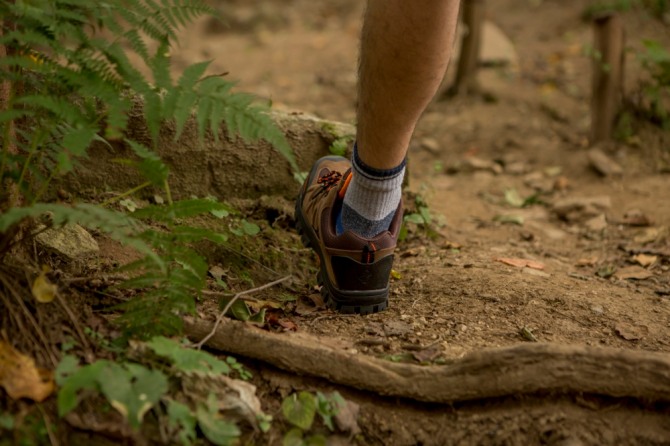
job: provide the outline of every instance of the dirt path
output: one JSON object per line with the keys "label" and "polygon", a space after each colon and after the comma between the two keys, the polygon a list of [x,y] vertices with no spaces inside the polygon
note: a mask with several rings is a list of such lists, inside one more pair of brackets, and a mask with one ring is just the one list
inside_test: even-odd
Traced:
{"label": "dirt path", "polygon": [[[589,119],[590,61],[582,49],[591,42],[590,26],[581,21],[582,2],[504,0],[490,3],[489,17],[515,42],[519,66],[483,68],[480,79],[485,96],[435,101],[423,118],[410,151],[411,190],[423,198],[437,223],[438,236],[432,239],[415,227],[399,249],[390,309],[369,317],[345,316],[304,307],[291,317],[302,332],[325,338],[337,338],[348,353],[398,361],[446,363],[485,348],[506,347],[537,341],[562,345],[595,346],[670,353],[670,218],[669,135],[649,126],[641,126],[632,138],[608,152],[624,168],[622,176],[602,177],[593,170],[586,156]],[[275,107],[305,110],[331,120],[353,121],[356,51],[361,2],[257,1],[252,5],[239,1],[225,7],[231,28],[209,26],[187,35],[177,59],[214,57],[213,72],[229,71],[242,88],[272,100]],[[340,389],[362,406],[362,425],[367,442],[382,444],[670,444],[670,413],[665,405],[649,407],[638,401],[571,395],[510,396],[444,407],[390,400]],[[331,385],[260,366],[266,405],[276,406],[277,395],[287,388],[323,388]],[[670,43],[667,26],[637,10],[625,16],[630,46],[637,48],[644,37]],[[641,75],[638,62],[630,55],[627,66],[627,91],[630,95]],[[310,283],[303,283],[301,299],[309,303]]]}

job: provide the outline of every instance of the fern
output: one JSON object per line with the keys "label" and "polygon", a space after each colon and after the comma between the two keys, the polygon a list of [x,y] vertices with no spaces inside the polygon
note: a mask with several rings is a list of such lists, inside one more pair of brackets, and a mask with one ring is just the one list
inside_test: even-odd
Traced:
{"label": "fern", "polygon": [[[263,108],[255,104],[251,96],[233,92],[234,83],[219,76],[206,76],[209,61],[189,66],[176,81],[171,78],[169,52],[179,30],[201,15],[214,13],[212,8],[197,0],[107,0],[103,2],[84,0],[0,0],[0,18],[13,26],[1,32],[0,43],[10,49],[8,56],[0,59],[0,80],[13,86],[5,108],[0,113],[2,148],[0,155],[0,185],[12,184],[23,196],[26,207],[12,207],[0,216],[0,237],[16,233],[13,229],[28,219],[42,219],[52,226],[74,223],[106,233],[144,255],[142,259],[126,267],[131,278],[122,286],[137,290],[138,296],[126,303],[121,321],[126,333],[144,337],[154,334],[178,332],[182,314],[194,312],[195,300],[205,283],[207,264],[194,247],[198,242],[226,243],[229,234],[179,225],[183,219],[202,214],[228,215],[234,213],[227,205],[209,200],[188,200],[172,204],[169,187],[169,167],[156,151],[160,127],[165,120],[174,120],[178,137],[194,114],[200,139],[209,131],[217,139],[222,123],[227,127],[227,135],[251,141],[266,139],[284,155],[295,172],[298,168],[288,142]],[[170,205],[146,207],[128,215],[91,204],[68,206],[43,202],[45,197],[53,196],[52,180],[72,172],[94,141],[109,144],[110,139],[124,141],[136,157],[130,161],[142,174],[146,182],[120,195],[124,197],[148,185],[165,189]],[[140,102],[151,140],[146,146],[125,136],[130,110]],[[147,78],[130,61],[129,52],[134,52],[144,61],[151,74]],[[161,231],[150,229],[148,223],[160,222]]]}

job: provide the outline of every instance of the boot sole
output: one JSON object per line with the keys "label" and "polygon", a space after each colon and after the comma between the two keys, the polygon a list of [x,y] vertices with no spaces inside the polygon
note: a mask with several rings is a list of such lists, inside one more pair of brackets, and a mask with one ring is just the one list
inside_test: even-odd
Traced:
{"label": "boot sole", "polygon": [[383,290],[361,291],[346,291],[338,290],[331,282],[326,271],[323,267],[325,260],[316,236],[311,228],[306,223],[303,217],[301,206],[303,197],[302,190],[296,202],[295,213],[296,228],[301,237],[301,241],[305,247],[313,249],[319,257],[321,267],[317,276],[318,283],[321,287],[321,294],[327,307],[342,313],[352,313],[364,315],[376,313],[385,310],[388,306],[388,296],[389,292],[388,288]]}

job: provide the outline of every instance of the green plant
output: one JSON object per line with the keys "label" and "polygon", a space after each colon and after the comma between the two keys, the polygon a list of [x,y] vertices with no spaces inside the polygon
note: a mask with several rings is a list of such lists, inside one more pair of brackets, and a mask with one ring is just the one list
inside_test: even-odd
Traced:
{"label": "green plant", "polygon": [[317,391],[316,395],[306,391],[302,391],[288,396],[283,400],[281,409],[284,417],[293,427],[284,435],[283,446],[314,446],[326,444],[326,437],[320,434],[306,435],[313,427],[316,415],[318,414],[323,423],[331,432],[335,430],[333,419],[344,405],[345,401],[337,391],[327,395]]}
{"label": "green plant", "polygon": [[[6,210],[0,217],[0,260],[8,254],[25,222],[40,219],[49,227],[73,223],[99,230],[135,249],[145,257],[124,268],[131,278],[122,287],[137,289],[141,293],[121,307],[126,312],[119,321],[126,334],[146,338],[156,334],[178,333],[181,325],[180,315],[194,311],[194,299],[205,284],[206,262],[192,245],[205,240],[215,243],[226,243],[227,232],[184,226],[182,219],[210,213],[223,217],[231,213],[229,206],[210,200],[173,201],[169,183],[169,166],[163,162],[156,150],[161,124],[167,120],[175,121],[178,139],[187,120],[194,115],[201,140],[207,132],[219,139],[219,127],[224,122],[230,136],[238,135],[247,140],[264,139],[272,143],[296,172],[297,165],[287,140],[262,107],[254,103],[251,96],[233,91],[234,83],[220,76],[206,76],[209,62],[198,63],[186,68],[176,82],[170,75],[169,49],[174,44],[177,30],[202,14],[212,14],[212,9],[199,0],[109,0],[101,3],[84,0],[1,0],[0,6],[3,28],[0,44],[7,49],[7,56],[0,58],[0,81],[10,88],[0,113],[0,209]],[[137,157],[125,162],[134,166],[144,175],[145,181],[99,205],[80,203],[72,206],[45,202],[53,194],[53,179],[73,172],[93,141],[104,143],[123,142]],[[167,205],[137,209],[128,215],[109,208],[112,204],[148,187],[162,188],[167,199]],[[125,134],[131,109],[141,108],[151,142],[131,140]],[[254,234],[259,227],[238,218],[226,231],[235,234]],[[143,60],[150,75],[146,77],[130,61],[129,52],[133,52]],[[161,229],[153,229],[151,222],[159,222]],[[124,201],[126,210],[130,201]]]}
{"label": "green plant", "polygon": [[[241,432],[235,421],[223,415],[221,404],[213,393],[209,393],[206,398],[183,402],[175,399],[174,395],[188,377],[203,380],[229,374],[234,370],[249,374],[235,361],[223,361],[208,353],[191,349],[173,340],[157,336],[146,343],[142,355],[142,362],[132,361],[113,362],[101,359],[89,365],[80,366],[74,356],[65,356],[56,370],[56,380],[61,388],[58,394],[58,412],[61,417],[76,409],[81,400],[91,395],[102,395],[110,405],[124,417],[133,429],[139,429],[147,413],[154,411],[159,418],[164,414],[171,436],[184,445],[193,444],[197,438],[197,427],[209,441],[217,445],[234,444]],[[268,430],[271,418],[262,413],[257,413],[257,423],[263,432]]]}
{"label": "green plant", "polygon": [[642,84],[642,92],[648,103],[648,112],[652,120],[658,123],[665,129],[670,128],[670,118],[668,108],[668,104],[670,100],[670,53],[659,42],[651,40],[643,40],[644,51],[638,53],[638,57],[641,62],[643,67],[649,75],[650,80]]}
{"label": "green plant", "polygon": [[423,229],[428,236],[433,237],[437,235],[437,233],[434,228],[434,221],[427,203],[420,195],[416,195],[414,198],[415,211],[406,213],[403,217],[403,224],[399,234],[399,240],[405,240],[409,234],[410,230],[418,227]]}

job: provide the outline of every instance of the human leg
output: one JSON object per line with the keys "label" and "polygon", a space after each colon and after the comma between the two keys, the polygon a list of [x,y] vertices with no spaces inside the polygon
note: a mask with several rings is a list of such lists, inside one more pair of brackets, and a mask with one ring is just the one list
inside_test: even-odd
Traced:
{"label": "human leg", "polygon": [[440,85],[452,51],[459,4],[459,0],[369,0],[362,31],[357,116],[357,144],[353,155],[354,176],[345,198],[340,232],[348,229],[368,237],[387,229],[395,209],[400,201],[404,164],[408,146],[418,120]]}
{"label": "human leg", "polygon": [[296,205],[296,223],[306,245],[313,247],[321,261],[319,277],[326,304],[343,312],[369,313],[383,310],[387,306],[389,277],[402,216],[400,196],[406,151],[417,121],[437,90],[447,65],[451,51],[459,0],[369,0],[362,37],[359,91],[357,147],[352,164],[342,157],[324,157],[316,163],[301,190]]}

